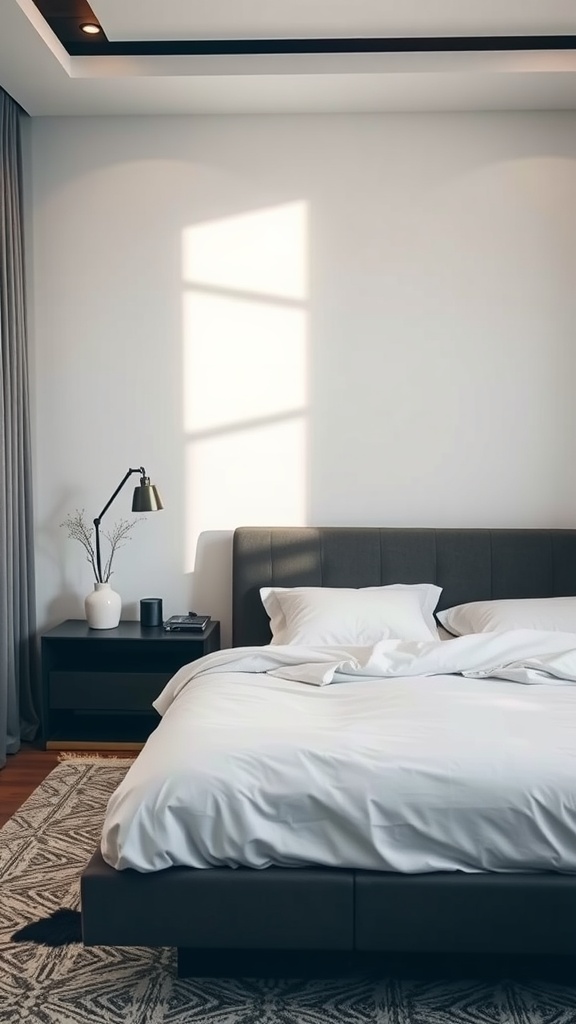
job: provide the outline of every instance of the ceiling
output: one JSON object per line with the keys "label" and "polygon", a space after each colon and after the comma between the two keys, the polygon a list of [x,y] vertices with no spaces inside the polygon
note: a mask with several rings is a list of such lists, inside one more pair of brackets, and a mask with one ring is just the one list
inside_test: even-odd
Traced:
{"label": "ceiling", "polygon": [[[31,115],[291,113],[462,110],[576,110],[576,3],[572,0],[232,0],[230,0],[0,0],[0,84]],[[79,26],[88,21],[101,26],[100,35],[86,36]]]}

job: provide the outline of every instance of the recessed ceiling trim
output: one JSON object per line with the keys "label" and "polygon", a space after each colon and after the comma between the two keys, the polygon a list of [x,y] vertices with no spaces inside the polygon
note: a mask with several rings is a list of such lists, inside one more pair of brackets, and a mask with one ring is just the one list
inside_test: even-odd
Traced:
{"label": "recessed ceiling trim", "polygon": [[[512,23],[502,24],[495,33],[482,5],[483,31],[477,20],[474,33],[466,22],[458,38],[465,37],[467,49],[456,51],[456,36],[451,36],[443,53],[438,48],[441,35],[434,36],[428,19],[420,18],[413,25],[421,30],[416,39],[421,51],[358,52],[358,37],[368,46],[370,33],[355,29],[337,37],[353,39],[354,52],[143,54],[140,41],[135,55],[98,55],[87,37],[86,55],[69,56],[31,0],[1,0],[0,84],[31,116],[241,114],[379,113],[404,111],[511,110],[576,111],[576,62],[575,31],[567,14],[563,23],[546,16],[547,29],[537,37],[527,17],[511,36]],[[393,31],[382,23],[382,31],[373,34],[397,46],[411,31]],[[133,0],[154,13],[180,0]],[[198,7],[190,0],[182,0],[181,14],[186,17]],[[52,5],[52,14],[62,12],[67,0],[44,0]],[[315,36],[338,36],[335,23],[326,21],[326,31]],[[504,6],[514,4],[517,11],[531,0],[503,0]],[[258,31],[247,25],[242,41],[258,37]],[[282,39],[298,37],[300,25],[294,24]],[[221,22],[215,35],[224,37],[232,25]],[[111,11],[124,10],[124,0],[105,0],[116,5]],[[291,13],[300,0],[273,0],[288,5]],[[450,0],[431,0],[426,12],[439,4]],[[561,0],[549,0],[551,7],[558,11]],[[336,0],[309,0],[312,4],[340,2]],[[229,0],[213,0],[218,10]],[[377,0],[379,13],[389,0]],[[483,49],[470,50],[474,39]],[[466,0],[454,0],[463,11]],[[569,0],[570,10],[576,12],[575,0]],[[104,19],[106,35],[112,26]],[[420,39],[430,48],[424,52]],[[78,22],[87,17],[85,8]],[[71,0],[86,5],[88,0]]]}
{"label": "recessed ceiling trim", "polygon": [[576,35],[524,35],[516,36],[366,38],[283,39],[211,40],[113,42],[96,38],[92,41],[67,43],[67,49],[71,56],[139,56],[202,55],[245,55],[359,53],[399,53],[564,50],[576,50]]}

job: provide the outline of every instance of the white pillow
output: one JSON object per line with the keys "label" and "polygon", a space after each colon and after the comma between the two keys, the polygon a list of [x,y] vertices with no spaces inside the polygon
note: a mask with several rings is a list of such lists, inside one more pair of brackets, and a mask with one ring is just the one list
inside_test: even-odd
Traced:
{"label": "white pillow", "polygon": [[433,613],[441,593],[441,588],[431,584],[406,585],[395,584],[382,587],[354,588],[305,587],[287,588],[261,587],[260,594],[265,609],[270,618],[272,644],[294,644],[316,646],[344,645],[357,646],[371,646],[379,640],[388,638],[414,640],[438,639]]}
{"label": "white pillow", "polygon": [[466,603],[437,613],[438,620],[448,631],[457,636],[486,632],[499,632],[516,629],[528,629],[576,632],[576,597],[559,597],[557,598],[511,599]]}
{"label": "white pillow", "polygon": [[438,640],[443,641],[449,640],[454,638],[454,635],[452,634],[439,624],[437,627]]}

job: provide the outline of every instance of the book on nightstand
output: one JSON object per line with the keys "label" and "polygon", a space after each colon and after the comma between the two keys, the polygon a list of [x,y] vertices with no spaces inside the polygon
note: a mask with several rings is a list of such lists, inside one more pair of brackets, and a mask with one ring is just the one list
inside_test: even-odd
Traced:
{"label": "book on nightstand", "polygon": [[210,615],[189,615],[173,615],[164,622],[164,630],[169,631],[194,632],[201,632],[205,630],[210,620]]}

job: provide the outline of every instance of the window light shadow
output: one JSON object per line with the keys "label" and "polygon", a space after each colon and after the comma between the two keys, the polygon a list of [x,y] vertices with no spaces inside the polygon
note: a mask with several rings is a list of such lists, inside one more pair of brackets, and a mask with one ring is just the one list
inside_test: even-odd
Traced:
{"label": "window light shadow", "polygon": [[238,525],[305,525],[308,430],[308,207],[301,201],[185,228],[182,243],[183,297],[183,365],[186,527],[185,572],[193,571],[198,536],[205,531],[232,530]]}

